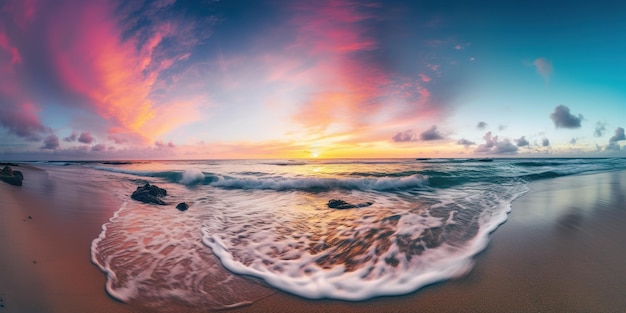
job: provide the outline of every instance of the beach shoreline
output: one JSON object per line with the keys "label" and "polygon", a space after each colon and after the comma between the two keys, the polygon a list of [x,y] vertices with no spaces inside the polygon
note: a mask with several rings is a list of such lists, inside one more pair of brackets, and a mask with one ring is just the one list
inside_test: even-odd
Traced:
{"label": "beach shoreline", "polygon": [[139,312],[138,308],[121,303],[108,295],[105,290],[106,276],[90,261],[90,242],[100,234],[102,224],[106,223],[120,205],[120,201],[100,189],[78,182],[71,182],[50,178],[46,171],[29,165],[22,164],[17,168],[24,173],[23,187],[13,186],[4,183],[0,184],[0,198],[3,203],[0,210],[0,270],[2,277],[0,281],[0,295],[3,299],[4,306],[0,312]]}
{"label": "beach shoreline", "polygon": [[[508,220],[491,235],[488,247],[475,258],[474,268],[464,277],[431,285],[407,295],[384,297],[355,302],[332,300],[309,300],[279,291],[248,306],[224,310],[228,312],[278,312],[282,311],[315,312],[326,311],[349,312],[477,311],[486,312],[511,311],[567,311],[572,312],[595,311],[617,312],[626,310],[626,299],[620,296],[626,292],[626,271],[620,264],[626,257],[618,239],[626,238],[623,226],[626,222],[626,170],[535,181],[529,184],[530,191],[514,201]],[[105,287],[106,276],[91,261],[89,251],[92,240],[98,237],[102,226],[121,205],[120,200],[100,189],[78,182],[50,180],[45,170],[20,165],[25,177],[23,187],[0,184],[1,205],[0,210],[0,269],[3,277],[0,281],[0,295],[5,305],[0,312],[139,312],[148,310],[140,306],[120,303],[106,294]]]}

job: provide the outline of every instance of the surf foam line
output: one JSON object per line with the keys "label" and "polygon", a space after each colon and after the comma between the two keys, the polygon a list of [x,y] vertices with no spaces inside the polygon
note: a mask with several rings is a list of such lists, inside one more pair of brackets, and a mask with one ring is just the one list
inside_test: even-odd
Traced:
{"label": "surf foam line", "polygon": [[211,310],[217,310],[249,304],[272,293],[269,288],[226,271],[218,260],[200,239],[201,220],[207,219],[207,214],[214,215],[201,209],[201,203],[195,203],[192,210],[183,213],[176,210],[159,210],[150,205],[125,202],[109,221],[102,226],[102,233],[91,243],[91,260],[107,276],[106,292],[114,298],[126,303],[137,303],[158,312],[164,305],[180,304],[183,308],[191,306]]}
{"label": "surf foam line", "polygon": [[189,186],[200,184],[229,189],[251,189],[285,191],[293,190],[312,191],[322,191],[336,189],[373,191],[389,191],[419,188],[427,186],[428,177],[418,174],[400,177],[358,178],[327,178],[305,177],[287,177],[281,176],[254,178],[244,178],[228,176],[220,176],[194,169],[182,171],[154,171],[132,170],[96,166],[94,169],[116,173],[145,177],[155,177]]}
{"label": "surf foam line", "polygon": [[[238,220],[238,224],[249,224],[238,228],[235,224],[225,225],[223,229],[215,228],[215,223],[207,223],[202,229],[204,244],[209,247],[227,269],[235,273],[254,276],[281,290],[303,297],[313,299],[329,298],[356,301],[382,296],[407,294],[430,284],[464,275],[470,271],[474,264],[473,256],[485,249],[489,241],[489,234],[506,221],[512,202],[527,191],[527,183],[503,186],[493,185],[483,189],[456,190],[442,194],[434,193],[428,213],[423,210],[409,210],[398,214],[373,216],[382,208],[360,209],[359,218],[350,220],[348,215],[337,215],[338,219],[320,218],[317,226],[314,219],[293,222],[305,224],[300,232],[297,228],[289,228],[289,221],[282,220],[269,227],[266,222],[258,229],[251,223]],[[316,228],[325,230],[334,227],[329,233],[315,234]]]}
{"label": "surf foam line", "polygon": [[113,297],[123,302],[127,302],[131,298],[136,295],[136,289],[131,286],[125,288],[117,289],[113,287],[113,283],[118,279],[113,269],[109,266],[110,260],[100,260],[99,258],[98,245],[106,238],[107,230],[108,230],[107,226],[109,223],[113,223],[118,219],[121,212],[127,209],[127,202],[124,202],[120,208],[114,214],[109,220],[109,222],[102,225],[100,235],[92,241],[90,249],[92,263],[96,265],[107,276],[106,287],[107,293]]}
{"label": "surf foam line", "polygon": [[206,173],[196,169],[190,169],[182,171],[172,170],[174,171],[156,171],[134,170],[130,170],[126,169],[95,166],[94,169],[104,171],[115,173],[125,174],[143,177],[151,177],[162,178],[168,181],[190,186],[201,184],[209,184],[217,180],[217,177],[210,173]]}
{"label": "surf foam line", "polygon": [[418,174],[404,177],[360,178],[324,178],[302,177],[295,178],[283,177],[261,178],[248,178],[218,177],[217,181],[212,182],[210,186],[233,189],[249,189],[272,190],[280,191],[297,190],[324,191],[336,189],[372,191],[387,191],[413,189],[426,187],[428,178]]}

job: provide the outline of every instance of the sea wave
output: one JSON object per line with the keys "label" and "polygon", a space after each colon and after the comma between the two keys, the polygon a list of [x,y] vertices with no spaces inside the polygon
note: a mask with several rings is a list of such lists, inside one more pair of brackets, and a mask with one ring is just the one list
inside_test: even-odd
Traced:
{"label": "sea wave", "polygon": [[187,170],[182,173],[182,176],[179,182],[180,183],[186,185],[192,185],[200,183],[205,181],[206,177],[207,177],[206,174],[199,170]]}
{"label": "sea wave", "polygon": [[399,164],[390,170],[355,171],[337,172],[331,175],[321,176],[314,172],[309,174],[305,169],[298,174],[286,172],[274,173],[267,171],[250,170],[219,174],[196,169],[157,171],[131,169],[119,167],[93,166],[94,169],[143,177],[151,177],[163,179],[168,182],[182,184],[187,186],[208,185],[218,188],[255,190],[296,191],[359,190],[386,191],[415,190],[432,188],[445,189],[470,183],[504,183],[513,180],[531,181],[565,176],[626,168],[622,159],[587,160],[583,159],[554,160],[502,161],[486,164],[482,162],[464,163],[451,163],[447,165],[438,164],[414,168],[409,164]]}
{"label": "sea wave", "polygon": [[308,163],[309,162],[290,160],[286,161],[279,161],[269,162],[263,163],[267,165],[286,166],[292,166],[307,165]]}
{"label": "sea wave", "polygon": [[284,191],[292,190],[315,191],[324,191],[336,189],[353,190],[393,191],[396,190],[419,189],[427,186],[427,177],[417,174],[409,176],[401,177],[361,178],[325,178],[305,177],[291,178],[282,176],[266,178],[247,178],[219,177],[216,181],[211,183],[211,186],[233,189],[254,189]]}
{"label": "sea wave", "polygon": [[116,173],[125,174],[143,177],[150,177],[161,178],[169,182],[178,183],[190,186],[200,184],[207,185],[217,180],[217,176],[213,175],[212,173],[208,173],[195,169],[184,170],[164,171],[134,170],[119,168],[115,168],[99,166],[92,167],[98,170]]}
{"label": "sea wave", "polygon": [[[337,189],[352,190],[365,190],[388,191],[421,188],[426,187],[428,180],[426,176],[415,174],[408,176],[369,178],[360,178],[308,177],[289,177],[277,175],[266,177],[237,177],[226,175],[217,175],[197,170],[173,171],[151,171],[122,169],[96,166],[95,169],[111,172],[147,177],[155,177],[162,178],[168,181],[188,185],[201,184],[230,189],[252,189],[286,191],[291,190],[314,191],[321,191]],[[257,172],[247,172],[255,175],[266,174]]]}

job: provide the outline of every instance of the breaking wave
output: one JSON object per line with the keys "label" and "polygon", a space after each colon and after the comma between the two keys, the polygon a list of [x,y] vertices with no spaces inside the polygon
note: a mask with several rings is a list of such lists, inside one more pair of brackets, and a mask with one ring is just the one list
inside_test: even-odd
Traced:
{"label": "breaking wave", "polygon": [[312,177],[292,178],[281,177],[265,178],[243,178],[221,177],[216,181],[211,184],[211,186],[235,189],[253,189],[282,191],[289,190],[318,191],[324,191],[337,189],[352,190],[363,190],[386,191],[424,188],[427,184],[427,178],[421,175],[417,174],[412,176],[400,177],[362,178],[316,178]]}
{"label": "breaking wave", "polygon": [[216,180],[217,180],[217,176],[194,169],[179,171],[159,171],[139,170],[135,170],[120,168],[113,168],[109,167],[95,166],[94,169],[110,172],[125,174],[142,177],[150,177],[163,179],[169,182],[179,183],[185,185],[192,185],[203,184],[207,185]]}
{"label": "breaking wave", "polygon": [[[249,178],[245,177],[236,177],[225,175],[216,175],[198,170],[172,171],[148,171],[101,167],[95,169],[144,177],[153,177],[162,178],[170,182],[174,182],[186,185],[192,185],[201,184],[230,189],[252,189],[284,191],[288,190],[321,191],[337,189],[352,190],[364,190],[387,191],[421,188],[427,186],[428,178],[419,174],[414,174],[409,176],[366,178],[297,177],[290,177],[278,176]],[[246,172],[252,175],[259,175],[259,172]]]}

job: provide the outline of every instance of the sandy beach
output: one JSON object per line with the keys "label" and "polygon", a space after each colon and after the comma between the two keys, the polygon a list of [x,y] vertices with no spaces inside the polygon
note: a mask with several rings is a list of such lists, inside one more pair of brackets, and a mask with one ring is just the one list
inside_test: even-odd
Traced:
{"label": "sandy beach", "polygon": [[117,302],[105,293],[105,276],[90,261],[90,243],[99,234],[102,224],[106,222],[120,205],[119,201],[99,188],[86,182],[57,180],[49,179],[47,172],[28,166],[13,167],[23,172],[25,178],[21,187],[14,186],[4,183],[0,183],[0,292],[4,305],[0,312],[138,312],[136,308]]}
{"label": "sandy beach", "polygon": [[[626,171],[621,171],[543,180],[531,183],[529,192],[514,202],[508,221],[496,230],[487,249],[477,256],[473,270],[462,278],[432,285],[405,296],[384,297],[358,302],[330,300],[308,300],[279,291],[249,306],[232,309],[227,312],[524,312],[626,312],[626,269],[623,265],[626,255],[622,241],[626,234]],[[23,187],[0,183],[0,294],[3,306],[0,312],[140,312],[146,309],[121,303],[108,296],[105,291],[105,276],[90,261],[90,243],[99,234],[102,226],[120,206],[119,200],[106,193],[106,188],[81,181],[67,181],[50,179],[45,171],[20,165],[25,178]]]}

